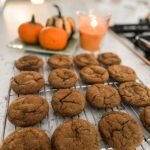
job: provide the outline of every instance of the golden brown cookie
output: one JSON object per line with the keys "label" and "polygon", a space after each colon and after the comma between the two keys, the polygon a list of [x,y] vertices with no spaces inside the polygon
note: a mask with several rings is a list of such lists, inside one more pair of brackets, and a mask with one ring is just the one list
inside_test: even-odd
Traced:
{"label": "golden brown cookie", "polygon": [[89,101],[92,106],[98,108],[112,108],[117,106],[120,105],[120,101],[121,99],[117,90],[111,86],[102,84],[97,84],[93,85],[87,89],[86,96],[87,101]]}
{"label": "golden brown cookie", "polygon": [[133,69],[132,69],[129,67],[121,65],[113,65],[109,67],[108,68],[109,74],[115,81],[122,82],[135,81],[136,79],[136,74]]}
{"label": "golden brown cookie", "polygon": [[105,52],[107,53],[103,53],[99,55],[98,56],[98,61],[102,64],[107,66],[114,65],[119,65],[121,62],[121,60],[118,55],[111,52]]}
{"label": "golden brown cookie", "polygon": [[34,55],[26,55],[28,56],[24,56],[17,60],[15,63],[16,68],[17,68],[22,71],[35,71],[42,67],[44,63],[42,59]]}
{"label": "golden brown cookie", "polygon": [[129,104],[135,106],[145,106],[150,105],[150,89],[142,84],[134,82],[125,82],[127,83],[122,83],[119,88],[119,92],[124,101]]}
{"label": "golden brown cookie", "polygon": [[99,143],[100,143],[99,139],[99,135],[94,125],[93,125],[87,121],[79,119],[78,120],[74,120],[65,122],[58,127],[54,132],[52,138],[52,149],[57,150],[99,150]]}
{"label": "golden brown cookie", "polygon": [[8,108],[7,113],[8,118],[10,122],[17,126],[25,127],[34,125],[34,124],[38,123],[43,119],[45,118],[48,113],[49,106],[47,101],[42,97],[37,95],[25,95],[27,96],[22,96],[18,98],[14,101],[12,102]]}
{"label": "golden brown cookie", "polygon": [[82,68],[89,65],[98,65],[98,62],[96,58],[93,54],[88,54],[84,53],[86,54],[80,54],[74,57],[74,61],[76,65],[80,68]]}
{"label": "golden brown cookie", "polygon": [[140,115],[140,118],[143,125],[150,133],[150,106],[148,106],[144,108]]}
{"label": "golden brown cookie", "polygon": [[39,91],[43,86],[44,88],[44,79],[39,73],[32,71],[26,71],[22,72],[14,77],[11,82],[11,87],[14,91],[15,92],[18,94],[31,94],[39,92]]}
{"label": "golden brown cookie", "polygon": [[91,66],[87,66],[81,69],[80,74],[81,77],[83,81],[84,82],[88,84],[102,83],[106,82],[109,78],[109,76],[108,71],[104,68],[100,66],[95,66],[97,65],[93,66],[95,65],[89,65]]}
{"label": "golden brown cookie", "polygon": [[109,146],[109,147],[113,147],[116,150],[135,150],[142,142],[143,138],[143,134],[139,126],[136,122],[131,116],[126,113],[122,112],[108,112],[103,115],[99,123],[99,129],[104,140]]}
{"label": "golden brown cookie", "polygon": [[53,69],[60,68],[70,68],[72,66],[73,62],[72,58],[68,57],[70,56],[60,54],[57,54],[49,56],[48,61],[49,66]]}
{"label": "golden brown cookie", "polygon": [[74,89],[61,89],[59,90],[53,94],[51,103],[53,108],[56,113],[57,111],[60,115],[65,116],[73,116],[78,114],[84,109],[85,103],[85,98],[83,94],[78,90]]}
{"label": "golden brown cookie", "polygon": [[31,128],[23,128],[19,129],[12,133],[7,137],[6,138],[3,143],[1,150],[51,150],[51,142],[49,138],[46,133],[42,130],[38,128],[33,128],[29,127]]}
{"label": "golden brown cookie", "polygon": [[58,69],[56,69],[51,71],[48,78],[49,83],[52,87],[57,88],[67,88],[75,86],[76,83],[78,78],[77,77],[77,76],[74,70],[70,69],[62,68]]}

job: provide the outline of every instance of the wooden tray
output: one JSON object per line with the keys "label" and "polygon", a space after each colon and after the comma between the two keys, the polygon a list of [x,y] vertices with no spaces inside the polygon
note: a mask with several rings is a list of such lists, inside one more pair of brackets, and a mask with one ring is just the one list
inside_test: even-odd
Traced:
{"label": "wooden tray", "polygon": [[64,50],[59,51],[47,50],[38,45],[30,45],[26,44],[23,42],[18,38],[17,38],[10,42],[7,46],[11,48],[17,49],[21,51],[26,51],[35,53],[48,54],[60,54],[73,55],[75,53],[77,45],[78,45],[78,33],[76,32],[72,38],[70,40],[67,46]]}

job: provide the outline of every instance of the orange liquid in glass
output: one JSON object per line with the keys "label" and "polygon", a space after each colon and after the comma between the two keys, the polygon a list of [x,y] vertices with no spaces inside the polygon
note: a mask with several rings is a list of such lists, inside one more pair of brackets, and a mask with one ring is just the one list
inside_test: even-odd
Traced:
{"label": "orange liquid in glass", "polygon": [[108,23],[101,18],[102,17],[98,16],[95,18],[97,22],[97,25],[96,26],[92,26],[91,22],[91,18],[88,16],[83,16],[79,17],[79,24],[80,40],[80,46],[84,49],[93,51],[98,50],[101,42],[108,29]]}

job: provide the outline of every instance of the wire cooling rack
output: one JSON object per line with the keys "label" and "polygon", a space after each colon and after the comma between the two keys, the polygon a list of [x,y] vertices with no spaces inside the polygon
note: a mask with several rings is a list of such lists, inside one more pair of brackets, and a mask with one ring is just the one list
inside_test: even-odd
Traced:
{"label": "wire cooling rack", "polygon": [[[139,116],[140,113],[142,108],[138,108],[127,105],[125,103],[121,102],[120,106],[116,107],[112,109],[97,109],[92,107],[87,103],[83,111],[78,115],[70,118],[71,117],[62,117],[53,111],[52,107],[51,106],[51,99],[53,92],[57,89],[53,89],[48,83],[48,77],[50,70],[50,69],[47,64],[47,57],[43,56],[44,63],[44,67],[39,72],[44,76],[45,80],[45,85],[43,89],[38,94],[42,96],[48,101],[49,105],[49,112],[45,119],[41,122],[38,124],[34,126],[43,129],[51,138],[51,136],[56,128],[57,127],[62,123],[65,121],[80,118],[88,121],[95,125],[97,127],[100,119],[104,113],[113,111],[124,112],[125,112],[131,115],[137,122],[141,127],[143,131],[144,135],[144,139],[142,143],[136,150],[150,150],[150,134],[145,130],[140,121]],[[2,140],[7,136],[14,131],[20,127],[15,126],[8,121],[7,117],[7,113],[6,113],[4,125],[3,132]],[[90,85],[85,85],[82,81],[79,75],[79,71],[74,65],[73,67],[79,76],[78,81],[75,87],[72,87],[79,90],[85,94],[86,90],[89,86]],[[7,106],[5,107],[8,107],[12,101],[16,99],[16,98],[20,96],[16,94],[12,91],[11,87],[8,93]],[[113,149],[109,147],[101,140],[100,146],[100,150],[113,150]],[[111,85],[117,89],[118,89],[118,83],[113,81],[114,80],[110,80],[104,84],[108,84]],[[13,71],[14,72],[12,76],[14,76],[19,72],[14,66]],[[138,77],[137,82],[142,83],[142,82]]]}

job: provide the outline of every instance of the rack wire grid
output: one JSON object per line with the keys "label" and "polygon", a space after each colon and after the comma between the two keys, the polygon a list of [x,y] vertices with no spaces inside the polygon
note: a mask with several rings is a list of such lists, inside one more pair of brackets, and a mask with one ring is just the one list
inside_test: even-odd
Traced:
{"label": "rack wire grid", "polygon": [[[97,127],[99,121],[104,113],[113,111],[124,112],[128,113],[129,114],[135,119],[142,129],[144,134],[144,139],[142,143],[136,150],[150,150],[150,135],[147,130],[143,127],[139,118],[139,114],[140,114],[142,108],[133,107],[129,105],[127,105],[121,101],[121,102],[120,106],[110,109],[98,109],[91,107],[87,102],[84,109],[79,115],[72,117],[63,117],[54,112],[51,106],[51,100],[53,92],[57,89],[53,89],[48,83],[48,76],[50,71],[51,71],[47,64],[47,56],[41,56],[42,59],[43,57],[44,63],[44,67],[40,70],[39,71],[40,74],[42,74],[45,80],[45,84],[44,88],[40,90],[39,95],[43,96],[48,102],[49,104],[49,112],[45,119],[43,120],[38,124],[32,127],[37,127],[42,129],[51,137],[55,129],[61,124],[65,121],[74,119],[78,119],[78,118],[86,120],[90,122],[96,126]],[[7,117],[7,112],[6,112],[3,131],[2,140],[15,130],[19,128],[10,123]],[[86,89],[91,85],[87,85],[83,83],[79,75],[79,70],[75,67],[77,66],[73,66],[78,76],[78,81],[75,87],[72,87],[80,90],[84,95],[86,91]],[[12,101],[14,101],[20,95],[15,94],[10,87],[8,94],[7,102],[6,107],[8,108]],[[108,147],[101,138],[100,145],[100,150],[113,150],[113,148]],[[106,84],[111,85],[117,89],[118,89],[119,84],[118,83],[113,81],[114,80],[109,80]],[[13,69],[13,76],[20,72],[14,66]],[[142,83],[142,81],[138,78],[137,77],[137,82]]]}

